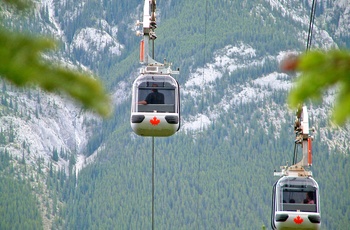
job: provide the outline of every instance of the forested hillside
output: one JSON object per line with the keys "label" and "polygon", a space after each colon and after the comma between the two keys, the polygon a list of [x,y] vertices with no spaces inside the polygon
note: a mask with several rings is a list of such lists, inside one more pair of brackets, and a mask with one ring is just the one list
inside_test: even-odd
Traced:
{"label": "forested hillside", "polygon": [[10,154],[6,151],[2,152],[1,150],[0,157],[0,209],[1,218],[0,225],[0,229],[33,229],[31,230],[43,229],[43,225],[41,216],[39,211],[36,205],[36,199],[31,193],[31,189],[26,180],[30,178],[21,178],[19,174],[14,180],[13,176],[16,172],[16,168],[11,162],[11,158]]}
{"label": "forested hillside", "polygon": [[[279,62],[286,51],[305,52],[311,2],[288,0],[283,1],[173,0],[157,0],[157,39],[155,43],[155,58],[160,62],[165,58],[181,71],[177,77],[181,88],[181,130],[168,138],[155,138],[155,229],[262,229],[262,226],[270,227],[272,185],[278,178],[273,178],[273,172],[293,159],[295,113],[286,106],[286,98],[296,76],[283,73],[279,70]],[[57,59],[98,74],[112,95],[114,102],[114,114],[104,121],[87,115],[68,104],[66,110],[62,101],[56,98],[45,98],[43,93],[15,91],[4,83],[2,92],[1,121],[5,128],[0,131],[1,152],[0,211],[4,212],[10,204],[20,213],[18,219],[32,221],[27,225],[37,229],[151,229],[152,139],[135,135],[129,126],[130,113],[131,85],[139,73],[138,52],[140,37],[135,36],[135,21],[142,18],[143,0],[80,1],[42,0],[35,12],[14,18],[4,16],[3,24],[17,30],[22,30],[49,35],[61,42],[57,54],[48,54],[48,58]],[[349,125],[336,129],[328,120],[328,114],[335,94],[334,90],[327,93],[327,99],[319,104],[309,103],[311,126],[315,126],[317,132],[313,144],[314,160],[312,169],[314,177],[320,185],[322,229],[346,229],[350,222],[350,190]],[[319,1],[317,7],[312,48],[350,47],[348,16],[350,2]],[[27,129],[16,129],[18,121],[59,129],[60,140],[48,131],[40,136],[44,148],[36,148],[35,144],[19,138]],[[16,212],[8,212],[0,224],[5,229],[12,227],[27,230],[12,219]],[[13,188],[21,187],[19,195],[9,196]],[[24,208],[11,204],[24,203]],[[29,197],[25,203],[20,201],[24,197]]]}

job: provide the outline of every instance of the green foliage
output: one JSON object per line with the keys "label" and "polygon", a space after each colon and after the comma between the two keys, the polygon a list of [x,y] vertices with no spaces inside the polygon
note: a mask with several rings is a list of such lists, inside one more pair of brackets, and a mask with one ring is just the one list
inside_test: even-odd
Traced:
{"label": "green foliage", "polygon": [[27,8],[31,6],[32,4],[31,0],[4,0],[2,1],[10,5],[17,7],[18,9],[22,9],[22,10]]}
{"label": "green foliage", "polygon": [[326,52],[318,51],[310,51],[301,56],[297,68],[302,74],[296,83],[296,87],[291,90],[289,97],[289,102],[292,107],[296,107],[308,99],[320,100],[326,90],[334,86],[338,86],[339,92],[336,104],[335,104],[332,117],[336,124],[345,124],[346,120],[350,117],[350,52],[343,50],[331,50]]}
{"label": "green foliage", "polygon": [[[33,37],[26,34],[19,34],[0,27],[0,75],[8,80],[18,86],[22,86],[34,84],[49,92],[54,92],[61,91],[66,93],[79,102],[86,108],[94,111],[103,116],[110,115],[110,100],[101,83],[91,76],[56,65],[52,64],[43,58],[43,52],[47,50],[51,50],[55,47],[55,43],[51,40],[43,38]],[[16,1],[16,4],[20,7],[22,1]]]}
{"label": "green foliage", "polygon": [[57,91],[61,91],[65,92],[84,105],[87,109],[93,109],[101,115],[106,116],[110,113],[109,99],[100,83],[89,75],[74,72],[65,68],[53,65],[48,62],[41,59],[40,57],[42,50],[53,48],[55,43],[46,39],[33,38],[27,35],[14,34],[4,30],[0,30],[0,74],[8,80],[18,86],[34,84],[39,86],[43,89],[50,92]]}

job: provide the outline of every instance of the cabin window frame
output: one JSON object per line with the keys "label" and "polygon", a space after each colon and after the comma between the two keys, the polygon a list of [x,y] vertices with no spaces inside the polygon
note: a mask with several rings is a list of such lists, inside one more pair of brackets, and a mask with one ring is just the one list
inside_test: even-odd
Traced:
{"label": "cabin window frame", "polygon": [[[179,86],[176,80],[170,75],[145,75],[136,79],[133,85],[132,112],[151,113],[157,112],[166,113],[179,113],[179,96],[180,98],[179,91]],[[158,92],[163,93],[165,98],[164,104],[155,104],[141,105],[137,103],[140,101],[145,100],[146,96],[150,93],[153,88],[158,89]],[[157,87],[152,86],[153,84],[157,84]]]}
{"label": "cabin window frame", "polygon": [[[276,199],[277,205],[277,211],[308,212],[319,212],[319,194],[317,182],[309,178],[288,178],[286,177],[279,181],[276,188],[277,190]],[[314,204],[305,204],[304,201],[307,192],[313,192],[313,196]],[[293,204],[292,199],[294,199],[294,203]]]}

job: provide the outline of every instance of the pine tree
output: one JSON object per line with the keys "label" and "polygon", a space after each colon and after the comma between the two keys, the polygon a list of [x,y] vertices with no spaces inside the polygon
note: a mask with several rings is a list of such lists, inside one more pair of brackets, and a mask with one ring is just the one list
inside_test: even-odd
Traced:
{"label": "pine tree", "polygon": [[57,162],[59,158],[57,149],[55,147],[53,150],[53,154],[52,159],[53,161]]}

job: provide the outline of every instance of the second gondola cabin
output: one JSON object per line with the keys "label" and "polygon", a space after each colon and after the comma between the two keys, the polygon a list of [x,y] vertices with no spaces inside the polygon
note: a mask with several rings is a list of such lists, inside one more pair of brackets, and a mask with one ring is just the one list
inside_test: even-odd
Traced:
{"label": "second gondola cabin", "polygon": [[132,128],[135,133],[141,136],[147,136],[162,137],[171,136],[179,130],[180,126],[180,95],[179,84],[171,75],[172,71],[168,68],[165,68],[161,65],[154,65],[152,66],[146,66],[141,72],[140,76],[134,81],[132,89],[132,98],[130,123]]}
{"label": "second gondola cabin", "polygon": [[309,175],[301,175],[297,171],[296,173],[289,171],[287,175],[281,177],[273,186],[272,206],[271,221],[272,229],[282,230],[295,229],[316,230],[320,229],[321,223],[319,188],[317,182]]}

